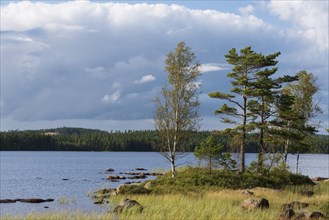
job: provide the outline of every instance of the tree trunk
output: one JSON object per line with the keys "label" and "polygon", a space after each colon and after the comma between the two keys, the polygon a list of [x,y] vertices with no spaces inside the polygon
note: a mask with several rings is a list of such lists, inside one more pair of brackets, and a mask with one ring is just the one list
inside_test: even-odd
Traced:
{"label": "tree trunk", "polygon": [[243,173],[245,170],[245,147],[246,135],[246,131],[247,113],[247,98],[244,94],[243,98],[244,102],[243,115],[243,120],[242,135],[242,139],[240,149],[240,167],[239,171]]}
{"label": "tree trunk", "polygon": [[298,174],[299,166],[299,157],[300,155],[298,151],[296,161],[296,174]]}
{"label": "tree trunk", "polygon": [[289,141],[289,137],[286,141],[284,149],[284,162],[285,166],[287,163],[288,151],[290,139]]}
{"label": "tree trunk", "polygon": [[[259,147],[258,162],[258,166],[257,168],[258,172],[262,172],[263,170],[264,153],[265,149],[264,136],[264,129],[263,127],[260,127],[259,142]],[[265,124],[264,113],[264,101],[262,102],[261,115],[261,126],[263,126]]]}
{"label": "tree trunk", "polygon": [[175,158],[172,154],[171,158],[170,163],[171,161],[171,168],[172,178],[174,178],[176,173],[176,171],[175,167],[176,169],[175,164]]}

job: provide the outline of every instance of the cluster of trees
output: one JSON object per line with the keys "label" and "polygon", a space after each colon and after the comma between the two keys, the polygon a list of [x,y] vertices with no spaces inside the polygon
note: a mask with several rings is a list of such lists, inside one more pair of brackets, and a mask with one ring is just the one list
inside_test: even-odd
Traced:
{"label": "cluster of trees", "polygon": [[[0,150],[7,151],[88,151],[155,151],[155,142],[159,140],[156,131],[152,130],[140,130],[136,131],[132,130],[124,131],[105,131],[92,129],[76,128],[62,127],[64,128],[19,131],[17,130],[0,132]],[[185,145],[184,151],[191,152],[210,136],[215,136],[216,140],[216,144],[218,144],[222,147],[224,152],[238,152],[234,149],[230,148],[229,141],[229,137],[216,131],[196,131],[191,134]],[[325,135],[315,135],[310,139],[312,148],[307,148],[300,153],[328,153],[329,136]],[[253,153],[257,153],[257,138],[254,134],[249,134],[247,143],[246,152]]]}
{"label": "cluster of trees", "polygon": [[[232,71],[226,75],[231,79],[231,93],[215,92],[208,94],[212,98],[220,99],[224,103],[215,113],[221,116],[222,121],[230,126],[223,133],[229,137],[229,146],[238,148],[240,153],[239,166],[239,172],[245,172],[245,155],[249,134],[257,137],[258,154],[257,171],[264,172],[265,152],[277,153],[284,149],[283,165],[285,164],[289,152],[301,152],[310,146],[310,140],[318,127],[310,122],[321,110],[314,101],[314,96],[319,89],[316,83],[316,77],[311,73],[302,70],[295,75],[287,75],[276,77],[279,52],[268,55],[254,52],[249,46],[238,51],[233,47],[225,56],[227,62],[233,66]],[[196,60],[196,56],[184,42],[179,42],[174,52],[168,54],[166,62],[166,70],[168,74],[168,84],[162,90],[160,96],[156,98],[156,127],[160,140],[157,146],[160,151],[164,152],[164,156],[169,160],[171,165],[172,177],[175,177],[175,166],[176,152],[181,150],[185,142],[189,137],[184,136],[189,132],[197,130],[199,117],[197,111],[198,103],[198,93],[197,78],[200,74],[199,68],[200,64]],[[213,143],[212,139],[202,143],[201,148],[197,148],[196,156],[202,158],[207,157],[210,164],[216,151],[218,160],[224,162],[225,157],[220,153],[223,149]]]}
{"label": "cluster of trees", "polygon": [[[74,128],[69,128],[65,127],[61,128],[42,130],[14,131],[0,132],[0,150],[15,151],[23,150],[40,151],[101,151],[154,151],[153,145],[157,140],[156,132],[151,130],[135,131],[130,130],[126,131],[112,131],[110,132],[92,129]],[[200,132],[195,132],[186,144],[186,151],[193,151],[200,141],[210,134],[206,131],[198,131]]]}

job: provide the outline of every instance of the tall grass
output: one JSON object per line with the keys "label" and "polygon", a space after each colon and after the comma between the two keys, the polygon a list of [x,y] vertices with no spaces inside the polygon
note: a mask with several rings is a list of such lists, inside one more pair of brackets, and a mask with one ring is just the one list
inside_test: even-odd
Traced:
{"label": "tall grass", "polygon": [[[122,199],[126,198],[133,199],[139,202],[144,208],[142,212],[130,211],[125,212],[115,215],[112,213],[64,213],[32,213],[26,216],[5,216],[1,219],[8,220],[19,220],[23,219],[32,220],[65,220],[69,219],[80,220],[131,219],[178,219],[261,219],[268,220],[273,219],[277,219],[280,212],[282,204],[297,201],[309,203],[310,205],[306,211],[321,211],[321,207],[329,200],[329,183],[323,183],[313,187],[315,195],[311,197],[300,195],[298,191],[304,189],[303,186],[295,187],[290,187],[280,190],[271,189],[258,187],[251,190],[255,193],[254,197],[264,197],[269,200],[270,208],[266,210],[248,210],[241,207],[241,202],[250,197],[241,193],[241,190],[234,190],[226,189],[210,192],[193,192],[181,194],[163,194],[159,195],[155,194],[147,195],[129,195],[110,197],[111,204],[118,204]],[[108,208],[113,210],[113,205]]]}

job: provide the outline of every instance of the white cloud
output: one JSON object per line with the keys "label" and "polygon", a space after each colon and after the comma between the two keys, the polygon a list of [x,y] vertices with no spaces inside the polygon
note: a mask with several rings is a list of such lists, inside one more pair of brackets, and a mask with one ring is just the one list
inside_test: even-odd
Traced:
{"label": "white cloud", "polygon": [[207,64],[202,64],[199,69],[200,69],[200,71],[204,73],[207,72],[218,71],[226,69],[222,67],[218,64],[214,63],[205,63]]}
{"label": "white cloud", "polygon": [[117,102],[120,98],[121,96],[121,94],[120,90],[118,90],[113,93],[114,94],[108,95],[104,95],[102,99],[101,98],[101,102],[106,103],[113,103]]}
{"label": "white cloud", "polygon": [[242,7],[238,8],[239,11],[242,16],[246,16],[254,13],[255,8],[251,5],[247,5],[246,7]]}
{"label": "white cloud", "polygon": [[147,75],[142,76],[142,78],[138,80],[135,80],[134,83],[137,84],[141,84],[153,81],[157,78],[155,77],[151,74]]}
{"label": "white cloud", "polygon": [[[38,121],[58,121],[65,122],[79,120],[145,120],[152,119],[154,114],[154,105],[152,101],[166,82],[165,62],[166,54],[173,50],[178,42],[185,41],[191,48],[202,65],[200,69],[203,73],[212,72],[212,74],[202,74],[198,81],[202,83],[203,95],[199,114],[209,118],[218,106],[217,102],[209,101],[208,92],[229,90],[229,80],[225,77],[231,66],[226,64],[224,54],[233,47],[240,49],[250,44],[255,51],[266,54],[281,51],[278,74],[292,74],[305,69],[317,75],[323,85],[323,90],[328,90],[328,68],[327,37],[328,29],[326,4],[315,2],[310,3],[270,2],[267,8],[285,24],[294,24],[282,27],[264,17],[257,16],[257,5],[250,2],[250,6],[240,9],[240,14],[227,13],[214,10],[194,10],[180,5],[154,4],[107,3],[90,1],[44,2],[34,2],[21,1],[1,5],[0,21],[1,25],[1,103],[2,121],[18,126],[20,121],[23,127]],[[141,73],[152,73],[142,77]],[[325,98],[323,105],[328,105]],[[3,127],[11,127],[7,123]]]}
{"label": "white cloud", "polygon": [[329,45],[328,44],[328,19],[329,1],[274,1],[272,0],[268,5],[269,10],[275,15],[279,17],[280,19],[285,20],[292,22],[295,26],[292,28],[286,31],[286,33],[289,37],[297,39],[299,38],[303,38],[317,43],[318,48],[322,50],[328,50]]}

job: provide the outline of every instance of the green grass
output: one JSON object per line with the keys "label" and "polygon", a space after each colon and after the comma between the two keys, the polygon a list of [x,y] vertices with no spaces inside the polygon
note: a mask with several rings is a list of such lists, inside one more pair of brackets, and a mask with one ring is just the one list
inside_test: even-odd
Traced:
{"label": "green grass", "polygon": [[[329,182],[322,182],[314,186],[310,184],[309,178],[284,172],[282,173],[274,173],[270,176],[262,176],[250,173],[241,174],[232,172],[214,171],[211,175],[204,169],[187,167],[189,168],[180,169],[175,179],[171,178],[169,173],[162,176],[151,182],[151,194],[127,194],[115,196],[110,196],[110,210],[123,199],[127,198],[137,200],[144,208],[142,214],[133,210],[121,213],[117,217],[112,213],[53,213],[34,213],[24,216],[5,216],[1,219],[8,220],[17,219],[40,220],[47,219],[51,220],[72,219],[92,220],[115,219],[204,219],[277,219],[283,204],[295,201],[309,203],[309,207],[303,211],[320,211],[324,214],[329,215]],[[266,210],[246,210],[241,207],[241,202],[251,197],[240,192],[246,187],[253,192],[255,197],[263,197],[269,200],[270,208]],[[299,194],[300,190],[312,190],[315,194],[311,197]]]}
{"label": "green grass", "polygon": [[[263,220],[277,219],[281,208],[282,204],[297,201],[309,203],[310,205],[306,211],[321,211],[322,205],[329,201],[329,183],[322,183],[314,187],[315,195],[311,197],[303,196],[297,193],[292,187],[278,190],[259,187],[252,189],[256,197],[266,197],[269,201],[271,207],[267,210],[247,210],[242,208],[241,203],[250,196],[241,194],[241,190],[223,189],[216,191],[192,192],[182,194],[178,193],[174,194],[129,195],[114,196],[110,198],[111,203],[118,204],[122,199],[127,198],[136,200],[145,207],[142,213],[132,211],[124,212],[118,215],[118,219],[185,219],[265,219]],[[95,213],[50,213],[43,214],[33,213],[26,216],[7,216],[1,219],[8,220],[17,219],[39,220],[43,219],[56,220],[66,219],[97,220],[114,219],[114,213],[108,213],[99,214]],[[302,185],[297,189],[303,189]]]}

